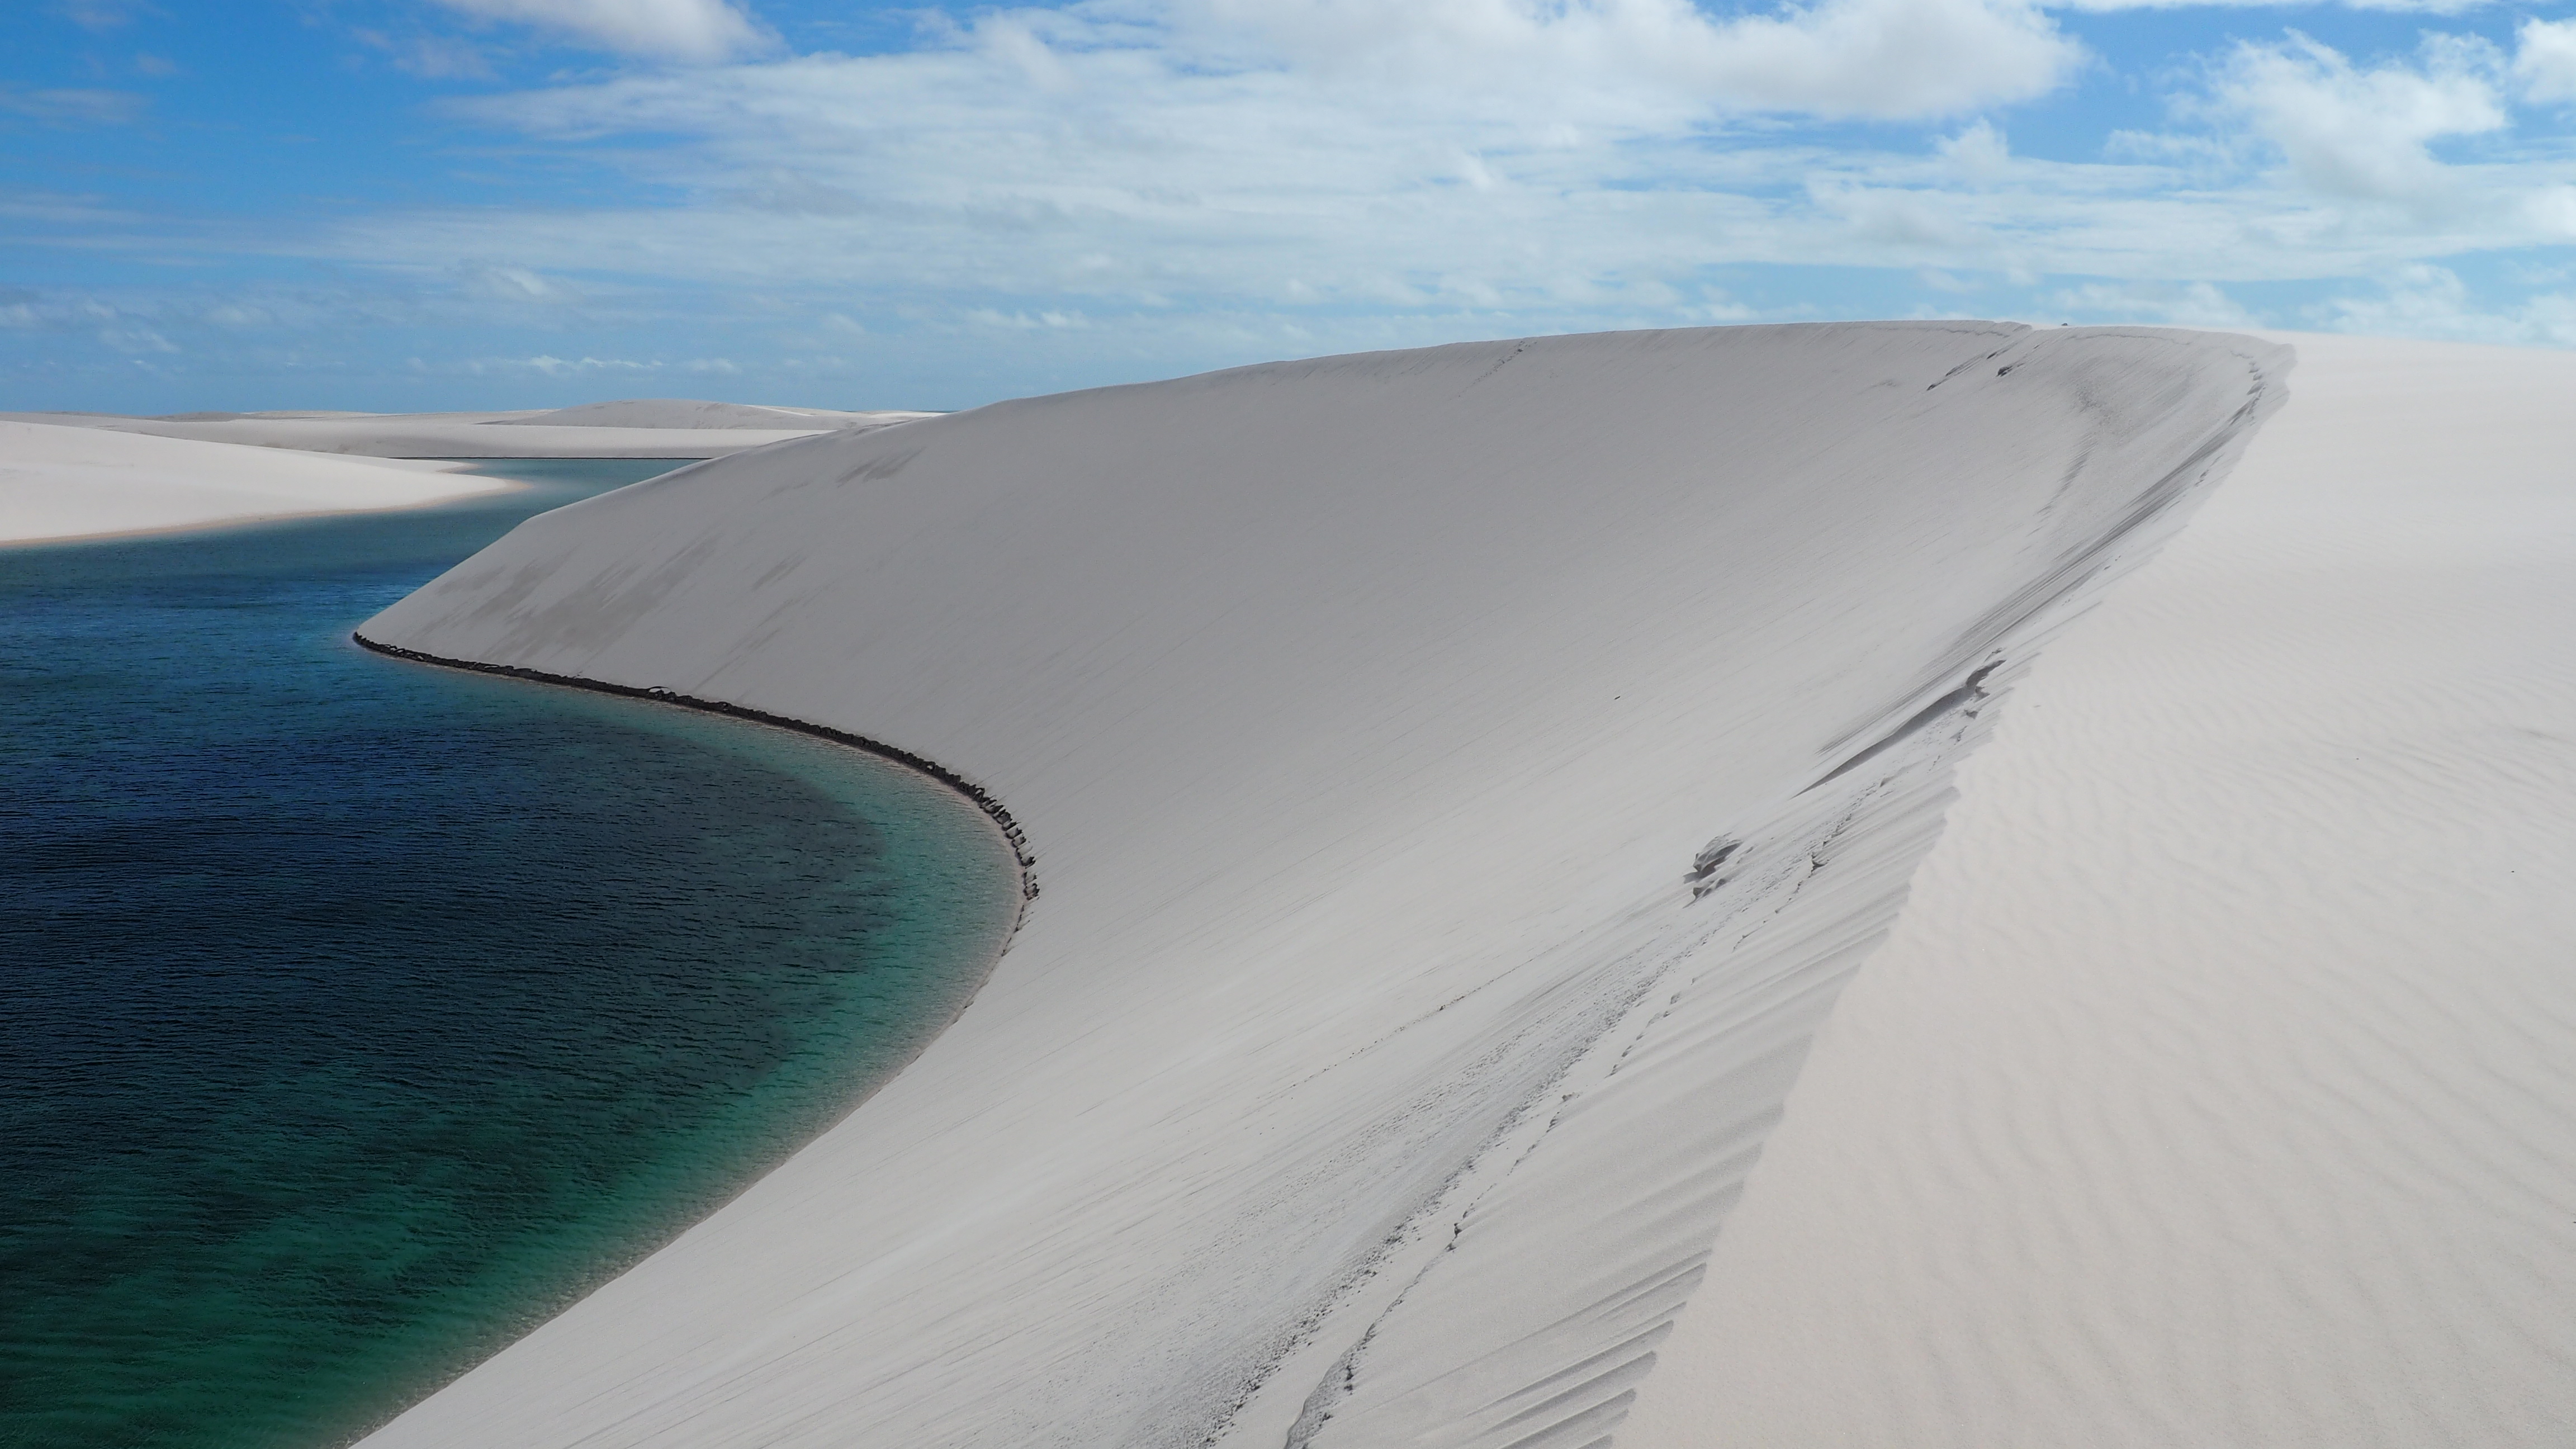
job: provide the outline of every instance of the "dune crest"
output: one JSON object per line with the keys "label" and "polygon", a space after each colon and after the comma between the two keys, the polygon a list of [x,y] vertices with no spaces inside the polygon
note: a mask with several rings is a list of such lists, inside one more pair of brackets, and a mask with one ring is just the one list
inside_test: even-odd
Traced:
{"label": "dune crest", "polygon": [[727,703],[857,734],[936,761],[999,798],[1026,829],[1042,894],[975,1006],[866,1107],[670,1247],[385,1428],[376,1445],[1590,1445],[1619,1424],[1683,1305],[1839,984],[1885,932],[1949,800],[1949,778],[2045,637],[2175,529],[2282,399],[2286,348],[2201,333],[1960,323],[1738,328],[1533,339],[1306,361],[1013,403],[727,458],[540,516],[362,627],[368,640],[430,656]]}
{"label": "dune crest", "polygon": [[2299,337],[2298,395],[2190,528],[2041,660],[1961,782],[1963,797],[1888,943],[1837,1008],[1712,1268],[1619,1441],[1625,1449],[1970,1449],[2328,1444],[2344,1449],[2553,1449],[2576,1425],[2576,978],[2568,966],[2576,929],[2576,486],[2576,354],[2347,337]]}

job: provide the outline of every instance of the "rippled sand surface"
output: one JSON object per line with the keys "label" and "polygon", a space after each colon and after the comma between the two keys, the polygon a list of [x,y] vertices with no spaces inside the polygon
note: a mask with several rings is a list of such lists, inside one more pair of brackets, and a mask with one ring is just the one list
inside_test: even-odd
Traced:
{"label": "rippled sand surface", "polygon": [[1625,1433],[1622,1449],[2257,1445],[2564,1446],[2576,1427],[2576,747],[2576,357],[2426,344],[2299,336],[2295,396],[2188,530],[2045,653],[1959,776],[1961,797],[1887,945],[1849,988]]}

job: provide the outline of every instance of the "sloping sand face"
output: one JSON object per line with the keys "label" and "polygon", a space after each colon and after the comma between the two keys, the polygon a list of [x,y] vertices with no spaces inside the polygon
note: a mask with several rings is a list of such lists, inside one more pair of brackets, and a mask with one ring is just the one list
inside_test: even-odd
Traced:
{"label": "sloping sand face", "polygon": [[1748,328],[1546,339],[1310,361],[1010,404],[716,462],[542,516],[363,627],[368,639],[429,655],[728,703],[858,734],[933,760],[989,791],[1025,826],[1042,895],[976,1005],[870,1104],[676,1244],[382,1431],[380,1445],[1592,1444],[1628,1411],[1841,981],[1884,932],[1948,800],[1948,776],[2045,635],[2175,527],[2283,397],[2284,348],[2204,334],[1950,324]]}
{"label": "sloping sand face", "polygon": [[2561,1446],[2576,1434],[2576,738],[2576,355],[2302,336],[2296,398],[2188,531],[2045,655],[1961,780],[1962,798],[1891,939],[1836,1009],[1746,1198],[1620,1442],[1624,1449],[2161,1449],[2174,1445]]}

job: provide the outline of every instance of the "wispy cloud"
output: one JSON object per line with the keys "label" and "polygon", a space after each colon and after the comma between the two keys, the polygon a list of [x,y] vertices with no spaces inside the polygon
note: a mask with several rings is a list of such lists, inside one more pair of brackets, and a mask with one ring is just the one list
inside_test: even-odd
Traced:
{"label": "wispy cloud", "polygon": [[[2576,241],[2576,25],[2457,3],[2221,7],[2097,22],[2129,0],[1787,0],[1077,0],[1058,6],[918,12],[915,30],[869,29],[879,54],[813,50],[822,23],[778,0],[447,0],[401,8],[340,0],[338,38],[410,111],[472,136],[444,177],[408,152],[404,204],[349,204],[382,177],[268,219],[153,214],[159,195],[63,172],[55,194],[0,196],[21,244],[236,269],[229,285],[130,271],[110,321],[79,319],[61,296],[15,297],[7,326],[28,369],[158,336],[173,370],[264,349],[280,369],[340,350],[422,358],[428,376],[604,385],[653,375],[886,377],[903,399],[948,402],[1273,356],[1550,330],[1952,310],[2193,325],[2322,325],[2560,341],[2564,284],[2516,267]],[[0,126],[96,127],[145,118],[141,96],[70,88],[0,91]],[[216,72],[195,64],[156,103],[174,124]],[[2101,50],[2146,30],[2165,37],[2153,51]],[[909,391],[933,367],[956,391]],[[133,131],[73,138],[105,153]],[[2364,8],[2464,19],[2354,18]]]}
{"label": "wispy cloud", "polygon": [[[1550,94],[1641,92],[1687,108],[1871,117],[1938,116],[2043,94],[2064,82],[2084,57],[2036,5],[2017,0],[1813,0],[1763,13],[1720,18],[1684,0],[1411,0],[1181,0],[1161,12],[1076,6],[1069,15],[1003,15],[983,23],[985,43],[1025,53],[1055,37],[1076,45],[1095,42],[1080,30],[1086,15],[1198,66],[1277,67],[1416,92],[1444,89]],[[1077,78],[1051,55],[1036,61],[1066,84]]]}
{"label": "wispy cloud", "polygon": [[524,372],[556,377],[587,373],[648,373],[661,370],[664,366],[662,362],[586,356],[576,359],[567,359],[545,354],[522,358],[499,357],[475,359],[464,365],[468,370],[478,372]]}
{"label": "wispy cloud", "polygon": [[49,8],[56,14],[93,33],[105,33],[132,23],[141,15],[160,13],[157,8],[141,0],[56,0]]}
{"label": "wispy cloud", "polygon": [[2324,195],[2349,200],[2389,202],[2421,211],[2454,203],[2464,183],[2458,172],[2436,160],[2427,147],[2436,140],[2502,131],[2510,122],[2499,88],[2504,58],[2482,40],[2427,36],[2420,61],[2362,68],[2325,46],[2295,32],[2284,44],[2239,44],[2221,68],[2211,89],[2210,105],[2280,152],[2294,181]]}
{"label": "wispy cloud", "polygon": [[27,89],[0,83],[0,115],[12,116],[54,127],[121,125],[139,120],[148,108],[147,98],[136,93],[98,89]]}
{"label": "wispy cloud", "polygon": [[[2416,55],[2365,65],[2305,36],[2231,47],[2181,87],[2173,130],[2126,136],[2098,162],[2021,158],[1992,119],[1822,148],[1775,116],[1848,114],[1866,104],[1936,116],[1956,100],[2008,98],[2048,84],[2076,50],[2033,11],[1940,1],[1896,20],[1888,0],[1857,0],[1751,20],[1716,21],[1676,0],[1613,0],[1546,8],[1503,0],[1182,0],[991,14],[906,53],[861,57],[818,55],[676,75],[636,75],[455,102],[456,113],[495,129],[574,149],[641,134],[676,142],[596,152],[679,204],[602,212],[425,210],[359,221],[323,239],[335,256],[409,264],[475,254],[550,275],[689,276],[714,285],[831,287],[970,317],[1267,308],[1298,313],[1451,307],[1614,318],[1699,306],[1715,267],[1804,264],[2167,281],[2365,277],[2468,250],[2553,243],[2576,165],[2546,148],[2449,161],[2440,146],[2509,130],[2514,75],[2551,76],[2544,58],[2520,66],[2486,42],[2433,36]],[[1964,37],[2009,30],[2029,47],[1988,47],[1981,71],[1932,43],[1834,46],[1848,69],[1828,79],[1780,61],[1782,36],[1877,25],[1880,40],[1926,26]]]}
{"label": "wispy cloud", "polygon": [[2376,293],[2336,297],[2325,309],[2332,325],[2341,329],[2366,333],[2423,336],[2492,344],[2576,346],[2576,293],[2542,293],[2505,308],[2480,307],[2456,273],[2438,266],[2420,265],[2402,269],[2383,280]]}
{"label": "wispy cloud", "polygon": [[459,290],[470,296],[509,304],[530,304],[553,307],[578,303],[584,297],[580,290],[558,279],[547,277],[525,267],[472,262],[449,269]]}
{"label": "wispy cloud", "polygon": [[[2193,10],[2321,8],[2321,0],[2051,0],[2050,8],[2063,11],[2101,13],[2141,10]],[[2440,16],[2457,16],[2492,7],[2500,0],[2324,0],[2325,5],[2362,12]]]}
{"label": "wispy cloud", "polygon": [[766,51],[776,45],[776,37],[728,0],[436,0],[447,9],[478,21],[528,25],[559,40],[625,55],[703,64]]}
{"label": "wispy cloud", "polygon": [[2051,309],[2070,320],[2094,321],[2107,320],[2153,321],[2175,326],[2222,329],[2257,327],[2262,323],[2253,311],[2211,283],[2092,283],[2055,292],[2046,299]]}
{"label": "wispy cloud", "polygon": [[2526,19],[2518,30],[2519,43],[2512,70],[2527,100],[2537,104],[2576,104],[2576,21],[2550,22]]}

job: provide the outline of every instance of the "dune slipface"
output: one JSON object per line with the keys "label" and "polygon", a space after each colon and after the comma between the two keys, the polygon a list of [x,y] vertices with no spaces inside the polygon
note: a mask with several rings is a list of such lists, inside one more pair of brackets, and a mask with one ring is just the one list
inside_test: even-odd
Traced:
{"label": "dune slipface", "polygon": [[363,627],[368,640],[424,655],[715,701],[857,734],[934,761],[998,799],[1025,829],[1042,895],[975,1005],[876,1099],[675,1244],[386,1428],[374,1443],[405,1445],[1594,1445],[1616,1426],[1684,1302],[1837,986],[1884,933],[1947,802],[1949,774],[2046,635],[2173,529],[2282,398],[2287,349],[2211,334],[1965,323],[1721,329],[1552,338],[1327,359],[1019,402],[720,460],[540,516]]}
{"label": "dune slipface", "polygon": [[1621,1449],[2166,1449],[2182,1445],[2562,1449],[2576,1438],[2576,891],[2576,407],[2576,353],[2303,335],[2295,398],[2191,527],[2048,652],[1979,754],[1889,941],[1836,1006],[1695,1299],[1620,1434]]}

